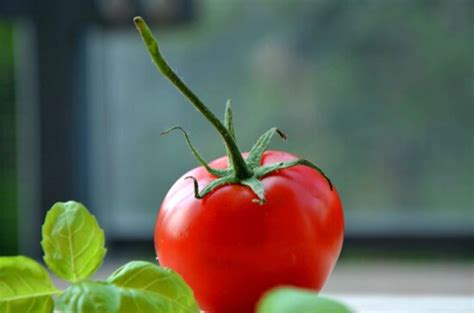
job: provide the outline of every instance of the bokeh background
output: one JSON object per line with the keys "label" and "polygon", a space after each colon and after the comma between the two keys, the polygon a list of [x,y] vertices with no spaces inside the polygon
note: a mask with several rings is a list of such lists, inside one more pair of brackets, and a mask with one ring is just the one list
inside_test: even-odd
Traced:
{"label": "bokeh background", "polygon": [[160,137],[160,131],[174,125],[185,125],[198,149],[210,160],[224,154],[224,146],[214,130],[154,68],[130,19],[137,14],[143,15],[152,26],[170,63],[214,112],[222,115],[227,99],[232,100],[239,145],[246,151],[266,128],[277,126],[289,135],[288,142],[273,141],[272,148],[294,152],[318,164],[332,178],[342,198],[346,216],[346,242],[341,261],[328,288],[335,292],[368,291],[473,293],[474,176],[473,29],[473,0],[315,1],[124,0],[16,1],[2,0],[0,10],[0,255],[26,254],[40,258],[40,226],[47,210],[55,201],[79,200],[96,214],[107,235],[109,250],[108,265],[124,258],[153,258],[152,237],[157,210],[168,188],[185,171],[197,165],[179,134]]}

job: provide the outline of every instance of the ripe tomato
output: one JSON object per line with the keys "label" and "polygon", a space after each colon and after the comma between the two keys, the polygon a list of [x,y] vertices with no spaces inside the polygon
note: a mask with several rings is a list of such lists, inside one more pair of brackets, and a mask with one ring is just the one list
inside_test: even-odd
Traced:
{"label": "ripe tomato", "polygon": [[[342,205],[336,190],[330,188],[326,179],[317,170],[301,165],[274,171],[261,179],[264,185],[266,202],[262,205],[254,201],[255,195],[248,187],[236,184],[224,185],[214,190],[202,199],[195,198],[192,181],[182,178],[193,175],[202,187],[217,179],[200,166],[188,172],[172,186],[161,205],[155,231],[155,247],[160,263],[180,273],[193,290],[202,310],[211,313],[247,313],[254,312],[255,305],[261,295],[269,289],[278,285],[290,285],[319,291],[324,285],[336,262],[342,247],[344,229]],[[279,151],[265,151],[261,164],[269,164],[296,159],[294,155]],[[227,156],[211,162],[213,168],[223,169],[228,166]]]}
{"label": "ripe tomato", "polygon": [[[274,127],[261,135],[248,154],[241,154],[236,142],[231,107],[227,104],[223,122],[191,91],[166,62],[152,33],[142,18],[136,17],[134,21],[153,60],[159,71],[175,85],[190,101],[194,106],[218,131],[225,143],[227,156],[207,164],[192,144],[186,131],[180,127],[169,128],[165,133],[178,129],[183,133],[192,153],[203,166],[191,170],[175,183],[164,199],[159,213],[155,231],[155,247],[160,263],[180,273],[194,291],[196,298],[202,309],[209,313],[252,313],[261,295],[270,288],[280,285],[290,285],[318,290],[322,288],[337,260],[342,246],[344,228],[341,202],[328,177],[313,163],[285,152],[265,151],[273,135],[277,134],[286,139],[286,135]],[[193,178],[192,182],[182,178]]]}

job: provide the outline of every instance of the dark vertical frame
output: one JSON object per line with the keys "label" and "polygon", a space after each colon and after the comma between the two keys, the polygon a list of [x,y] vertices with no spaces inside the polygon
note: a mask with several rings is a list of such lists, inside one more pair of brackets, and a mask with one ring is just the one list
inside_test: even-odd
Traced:
{"label": "dark vertical frame", "polygon": [[40,146],[40,206],[44,212],[48,208],[56,201],[65,201],[71,199],[85,199],[87,195],[87,190],[81,190],[80,173],[84,168],[80,163],[84,147],[79,139],[81,129],[87,126],[86,121],[81,120],[80,109],[80,102],[77,96],[81,69],[80,65],[81,29],[81,19],[90,15],[92,8],[90,0],[82,1],[72,1],[51,0],[42,2],[34,8],[33,13],[36,29],[39,101],[40,107],[39,115],[41,139]]}

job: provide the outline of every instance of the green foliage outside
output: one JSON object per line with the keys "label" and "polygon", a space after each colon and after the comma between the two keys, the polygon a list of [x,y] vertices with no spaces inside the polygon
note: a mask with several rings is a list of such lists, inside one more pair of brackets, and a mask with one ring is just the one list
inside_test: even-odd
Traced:
{"label": "green foliage outside", "polygon": [[16,254],[18,250],[17,243],[17,227],[16,172],[16,140],[14,94],[14,78],[13,49],[13,29],[10,23],[0,21],[0,255],[9,255]]}

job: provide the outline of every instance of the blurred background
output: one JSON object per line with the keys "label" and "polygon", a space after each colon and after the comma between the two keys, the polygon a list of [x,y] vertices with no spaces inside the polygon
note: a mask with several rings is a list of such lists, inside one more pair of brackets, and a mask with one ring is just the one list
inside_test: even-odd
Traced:
{"label": "blurred background", "polygon": [[186,125],[195,144],[208,160],[224,155],[224,146],[215,131],[154,68],[132,23],[132,16],[141,15],[152,25],[168,61],[212,110],[222,116],[227,99],[232,99],[239,146],[247,151],[264,130],[276,125],[290,136],[287,142],[274,141],[271,147],[302,155],[322,167],[338,188],[345,208],[347,233],[343,255],[327,288],[331,292],[366,292],[473,293],[474,176],[473,29],[474,2],[469,0],[325,1],[111,0],[77,0],[63,1],[1,0],[0,13],[0,255],[26,254],[40,258],[40,227],[47,209],[55,202],[72,199],[82,202],[96,215],[106,232],[109,250],[107,264],[117,263],[123,258],[154,258],[152,239],[157,210],[167,190],[180,175],[197,165],[179,134],[161,137],[159,132],[173,125]]}

